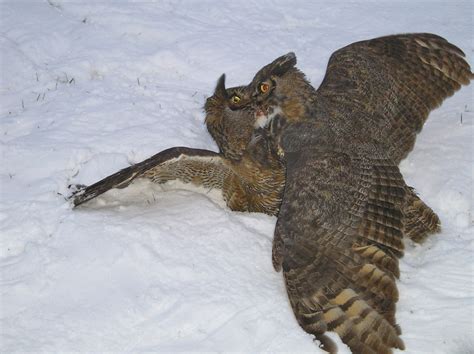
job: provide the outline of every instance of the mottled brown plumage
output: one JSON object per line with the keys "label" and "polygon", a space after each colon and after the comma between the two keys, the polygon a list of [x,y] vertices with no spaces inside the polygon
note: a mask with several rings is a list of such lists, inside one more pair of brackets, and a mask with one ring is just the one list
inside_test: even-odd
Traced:
{"label": "mottled brown plumage", "polygon": [[[206,126],[208,131],[215,141],[222,155],[229,160],[237,161],[241,159],[249,143],[253,133],[255,118],[253,109],[251,105],[251,99],[250,94],[244,86],[227,89],[225,89],[225,75],[222,75],[218,81],[214,94],[206,100],[205,107],[206,116],[205,120]],[[233,101],[238,99],[238,103]]]}
{"label": "mottled brown plumage", "polygon": [[343,118],[348,129],[358,128],[352,133],[358,136],[373,137],[378,144],[384,145],[389,156],[396,162],[400,162],[413,148],[417,134],[422,128],[430,112],[439,106],[446,98],[451,96],[464,85],[468,85],[473,76],[470,67],[464,59],[464,52],[438,35],[424,33],[389,36],[354,43],[335,52],[330,58],[326,75],[317,93],[335,105],[351,105],[358,115],[353,117],[362,123],[355,125]]}
{"label": "mottled brown plumage", "polygon": [[[464,59],[462,51],[442,38],[431,34],[406,34],[379,38],[352,44],[335,52],[330,59],[326,75],[319,89],[315,90],[295,67],[296,57],[291,53],[276,60],[259,71],[249,86],[256,103],[256,119],[267,123],[265,130],[257,129],[256,133],[276,146],[286,165],[286,184],[274,236],[273,263],[276,270],[283,270],[289,299],[301,327],[319,339],[326,350],[336,352],[336,348],[326,335],[326,331],[335,331],[354,353],[391,353],[393,348],[404,348],[395,319],[395,309],[398,293],[395,281],[399,275],[398,260],[403,254],[403,240],[404,233],[416,240],[425,236],[418,229],[439,224],[435,214],[418,199],[404,182],[397,165],[413,147],[416,136],[431,110],[474,77]],[[418,213],[416,221],[406,219]],[[287,70],[282,72],[282,63],[286,64]]]}

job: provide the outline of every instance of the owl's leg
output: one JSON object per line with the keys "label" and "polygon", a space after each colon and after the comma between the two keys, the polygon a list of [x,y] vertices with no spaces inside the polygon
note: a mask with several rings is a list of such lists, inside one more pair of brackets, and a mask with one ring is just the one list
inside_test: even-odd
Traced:
{"label": "owl's leg", "polygon": [[405,219],[404,235],[417,243],[423,243],[429,235],[440,232],[441,230],[440,220],[437,214],[417,196],[413,189],[409,187],[408,191],[406,205],[404,211],[405,215]]}

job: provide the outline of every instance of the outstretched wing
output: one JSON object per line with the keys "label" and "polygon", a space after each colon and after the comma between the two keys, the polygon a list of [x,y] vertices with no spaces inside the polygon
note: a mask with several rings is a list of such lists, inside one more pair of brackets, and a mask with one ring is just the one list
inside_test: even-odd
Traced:
{"label": "outstretched wing", "polygon": [[287,154],[287,177],[283,200],[276,227],[273,249],[273,259],[275,270],[283,269],[289,299],[299,324],[308,332],[315,335],[330,353],[336,350],[334,344],[323,334],[327,331],[335,331],[354,353],[391,353],[391,348],[404,348],[394,316],[398,293],[395,281],[399,276],[398,259],[403,253],[403,217],[401,209],[405,200],[406,187],[397,167],[391,160],[360,157],[325,149],[319,148]]}
{"label": "outstretched wing", "polygon": [[176,180],[210,189],[220,190],[227,205],[230,209],[236,211],[259,212],[271,215],[276,215],[279,209],[284,182],[284,170],[277,159],[271,155],[267,160],[268,165],[263,165],[256,161],[250,153],[245,151],[240,161],[230,160],[221,155],[211,151],[184,147],[174,147],[163,151],[141,162],[119,171],[101,180],[90,186],[80,189],[71,196],[74,206],[78,206],[113,188],[124,188],[137,178],[145,178],[157,183],[163,183]]}
{"label": "outstretched wing", "polygon": [[79,190],[70,197],[73,201],[75,207],[98,196],[113,188],[123,188],[129,185],[134,179],[142,177],[147,178],[159,183],[163,183],[169,180],[176,179],[186,182],[191,182],[208,187],[222,188],[223,179],[226,174],[222,170],[229,170],[223,164],[221,156],[215,152],[206,150],[183,147],[173,147],[160,152],[141,162],[119,171],[89,186]]}
{"label": "outstretched wing", "polygon": [[[439,106],[443,100],[452,95],[463,85],[467,85],[474,77],[469,65],[465,60],[463,51],[441,37],[432,34],[420,33],[388,36],[354,43],[338,50],[331,55],[325,77],[318,90],[319,97],[326,97],[351,112],[350,119],[358,121],[359,127],[358,134],[372,138],[385,145],[390,157],[398,162],[405,157],[413,147],[417,134],[421,129],[430,111]],[[348,116],[341,113],[339,123],[341,127],[345,124],[354,128],[354,124],[346,121]]]}

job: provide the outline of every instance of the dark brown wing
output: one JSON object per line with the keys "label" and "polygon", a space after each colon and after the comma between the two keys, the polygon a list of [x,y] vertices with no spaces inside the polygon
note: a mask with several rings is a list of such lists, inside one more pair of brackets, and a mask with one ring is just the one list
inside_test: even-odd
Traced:
{"label": "dark brown wing", "polygon": [[295,315],[300,325],[308,332],[315,335],[330,352],[336,348],[323,333],[327,331],[335,331],[354,353],[390,353],[392,348],[403,348],[394,316],[398,293],[395,281],[399,274],[398,258],[403,252],[403,216],[401,210],[405,200],[406,187],[397,167],[391,160],[355,157],[348,154],[324,149],[313,149],[287,154],[287,180],[274,238],[273,260],[276,270],[283,269],[288,295]]}
{"label": "dark brown wing", "polygon": [[113,188],[123,188],[127,186],[135,179],[141,177],[148,178],[158,183],[162,183],[172,179],[178,179],[184,182],[193,182],[193,178],[199,184],[203,184],[207,187],[206,183],[210,183],[218,185],[222,188],[222,180],[226,175],[215,170],[222,169],[222,157],[218,154],[212,151],[182,147],[173,147],[160,152],[141,162],[119,171],[89,186],[79,190],[70,197],[73,201],[74,206],[77,206],[100,195]]}
{"label": "dark brown wing", "polygon": [[467,85],[474,76],[461,50],[441,37],[432,34],[420,33],[395,35],[357,42],[338,50],[331,56],[325,77],[318,90],[318,95],[328,98],[335,104],[346,106],[351,112],[350,117],[344,114],[339,117],[341,127],[346,125],[347,129],[354,129],[354,122],[348,122],[347,118],[356,119],[359,125],[354,134],[370,137],[385,145],[390,157],[399,162],[412,150],[417,134],[421,129],[430,111],[436,108],[448,97],[452,95],[463,85]]}

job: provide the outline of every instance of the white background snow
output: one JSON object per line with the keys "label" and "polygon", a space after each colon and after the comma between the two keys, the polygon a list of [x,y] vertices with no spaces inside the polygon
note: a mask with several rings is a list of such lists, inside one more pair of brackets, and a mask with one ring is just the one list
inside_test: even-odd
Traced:
{"label": "white background snow", "polygon": [[[272,269],[270,253],[275,217],[231,212],[210,193],[182,190],[164,190],[144,183],[111,193],[75,211],[64,198],[69,183],[90,183],[168,147],[180,145],[216,150],[215,144],[206,132],[202,107],[220,74],[226,71],[229,86],[247,83],[261,66],[289,51],[295,51],[301,68],[316,87],[321,82],[331,52],[354,41],[401,32],[435,32],[462,48],[473,66],[473,2],[445,1],[146,1],[4,1],[0,2],[0,117],[1,259],[0,348],[1,352],[128,351],[175,352],[179,351],[320,352],[312,337],[299,328],[288,305],[282,277]],[[443,231],[420,246],[409,245],[402,261],[398,315],[408,353],[472,353],[474,295],[473,276],[473,99],[472,85],[461,90],[432,113],[410,156],[401,166],[405,178],[442,218]],[[341,354],[349,350],[339,343]]]}

